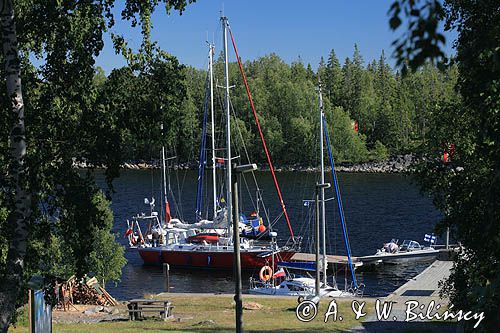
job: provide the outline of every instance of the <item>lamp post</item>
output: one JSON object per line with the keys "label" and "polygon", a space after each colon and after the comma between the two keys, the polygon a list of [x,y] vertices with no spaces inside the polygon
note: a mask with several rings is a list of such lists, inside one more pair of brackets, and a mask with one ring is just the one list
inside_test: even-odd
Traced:
{"label": "lamp post", "polygon": [[316,218],[315,232],[316,250],[315,261],[316,259],[316,270],[315,291],[315,295],[319,300],[320,294],[320,201],[319,197],[320,191],[330,187],[330,183],[317,183],[315,189]]}
{"label": "lamp post", "polygon": [[239,224],[238,188],[238,178],[240,174],[257,170],[256,164],[246,164],[246,165],[233,166],[233,177],[232,181],[233,191],[232,190],[233,198],[233,212],[232,217],[234,256],[234,266],[235,288],[235,297],[234,295],[236,314],[236,332],[238,333],[242,332],[242,298],[241,291],[242,287],[240,247]]}

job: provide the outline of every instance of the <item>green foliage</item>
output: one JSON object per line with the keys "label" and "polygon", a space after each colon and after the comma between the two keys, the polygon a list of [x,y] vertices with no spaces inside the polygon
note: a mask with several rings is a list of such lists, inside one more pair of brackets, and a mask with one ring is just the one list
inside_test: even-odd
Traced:
{"label": "green foliage", "polygon": [[328,97],[332,105],[339,106],[342,100],[341,95],[342,82],[343,78],[341,66],[339,61],[335,53],[334,48],[330,52],[325,72],[325,77],[324,79],[327,97]]}
{"label": "green foliage", "polygon": [[376,141],[374,147],[370,152],[370,159],[377,161],[381,161],[386,160],[389,156],[389,152],[387,148],[379,141]]}
{"label": "green foliage", "polygon": [[[387,148],[387,153],[379,154],[376,158],[414,150],[425,140],[431,121],[431,110],[442,104],[460,99],[453,87],[457,78],[456,65],[442,72],[428,63],[422,70],[404,76],[394,72],[387,63],[383,50],[379,59],[365,66],[359,49],[356,44],[352,60],[346,58],[343,68],[332,49],[326,63],[322,60],[316,73],[311,73],[310,66],[306,66],[299,60],[288,65],[274,53],[243,64],[261,124],[273,161],[278,164],[316,165],[318,140],[317,91],[318,79],[322,83],[325,108],[330,113],[335,110],[330,120],[335,124],[332,134],[338,160],[345,162],[362,162],[371,158],[367,150],[382,145]],[[231,92],[231,103],[234,108],[238,126],[245,135],[244,143],[253,162],[265,163],[265,157],[262,151],[244,86],[235,63],[229,63],[231,83],[236,86]],[[192,134],[179,149],[181,157],[193,156],[192,149],[197,145],[201,131],[201,121],[206,79],[205,71],[188,67],[184,69],[188,96],[182,107],[182,114],[189,119],[198,115],[198,123],[195,128],[188,127]],[[223,90],[216,91],[216,113],[223,113]],[[223,76],[222,58],[215,65],[215,76],[221,81]],[[215,120],[218,131],[222,131],[224,117],[220,116]],[[354,121],[359,123],[359,136],[352,130]],[[241,143],[239,136],[232,147],[238,150]],[[217,134],[219,141],[224,138]],[[220,146],[226,145],[221,141]]]}
{"label": "green foliage", "polygon": [[446,40],[443,34],[438,31],[439,23],[444,14],[444,9],[441,1],[437,0],[416,1],[412,0],[397,0],[393,2],[389,12],[391,16],[389,23],[392,30],[396,30],[403,24],[403,20],[406,20],[406,30],[398,39],[393,42],[395,49],[394,54],[397,61],[397,66],[401,67],[404,74],[406,71],[406,63],[414,70],[425,64],[429,60],[435,62],[439,67],[443,67],[445,60],[445,55],[442,48],[445,44]]}
{"label": "green foliage", "polygon": [[326,108],[325,114],[329,128],[329,132],[333,147],[333,152],[336,162],[351,162],[356,163],[366,161],[368,157],[368,152],[365,143],[365,137],[355,132],[353,128],[353,123],[348,114],[344,111],[342,107],[336,107],[331,109]]}
{"label": "green foliage", "polygon": [[[3,272],[4,267],[6,258],[7,256],[8,245],[6,236],[7,234],[7,228],[6,224],[8,213],[8,209],[5,207],[0,207],[0,277]],[[2,202],[1,200],[0,203]]]}
{"label": "green foliage", "polygon": [[[418,177],[423,189],[433,195],[435,205],[444,213],[444,218],[438,227],[441,231],[449,227],[454,238],[463,244],[463,250],[456,260],[456,265],[444,290],[450,297],[455,309],[476,312],[484,312],[485,320],[476,330],[492,332],[497,330],[499,325],[500,283],[500,225],[498,221],[500,214],[500,158],[500,124],[499,120],[500,100],[500,64],[498,54],[500,42],[500,18],[498,14],[498,1],[463,1],[449,0],[444,3],[442,9],[447,28],[456,28],[459,36],[455,43],[457,51],[457,69],[448,69],[447,77],[457,77],[456,88],[461,98],[451,99],[453,88],[447,83],[443,86],[428,67],[420,71],[426,87],[441,96],[442,103],[435,104],[423,98],[420,102],[425,111],[424,118],[430,120],[426,125],[425,147],[426,163],[420,166]],[[412,35],[419,45],[416,51],[422,58],[432,59],[441,54],[434,49],[438,46],[431,38],[440,38],[436,31],[436,18],[415,12],[415,21],[427,24],[428,36],[421,36],[421,26],[410,26],[407,33]],[[454,148],[450,163],[443,163],[440,158],[445,150],[449,151],[452,144]],[[408,6],[425,6],[429,2],[403,1]],[[467,323],[466,330],[472,330],[471,324]],[[418,59],[412,65],[422,64]],[[428,82],[433,83],[432,87],[427,86]]]}
{"label": "green foliage", "polygon": [[73,180],[67,183],[66,192],[68,196],[63,198],[57,219],[46,216],[42,217],[33,225],[31,238],[28,251],[26,272],[29,276],[37,274],[67,278],[75,274],[82,276],[92,271],[100,281],[120,280],[121,270],[125,263],[124,254],[124,248],[115,241],[116,235],[110,233],[113,222],[113,215],[109,207],[109,203],[105,198],[102,192],[83,182],[78,175],[74,175]]}
{"label": "green foliage", "polygon": [[[158,4],[163,3],[167,10],[174,9],[182,12],[189,0],[141,1],[127,0],[121,18],[142,27],[143,43],[137,54],[126,48],[118,36],[114,36],[114,45],[128,57],[129,65],[106,78],[102,70],[95,68],[95,59],[104,47],[103,33],[115,24],[112,9],[115,1],[18,1],[14,2],[21,62],[22,88],[24,96],[27,144],[28,189],[32,201],[31,215],[20,222],[23,229],[28,231],[27,255],[11,246],[13,226],[7,224],[5,215],[12,211],[16,183],[8,169],[11,162],[9,147],[9,134],[15,119],[10,111],[10,101],[4,89],[0,91],[0,205],[0,277],[4,283],[6,251],[18,251],[14,257],[23,261],[23,285],[0,286],[2,296],[16,294],[19,306],[26,298],[26,282],[32,274],[53,275],[65,277],[75,274],[79,276],[92,272],[101,280],[118,281],[125,262],[123,249],[115,240],[115,235],[111,234],[113,219],[108,200],[96,185],[91,171],[80,173],[73,166],[75,161],[86,161],[106,168],[107,196],[112,193],[112,180],[118,176],[119,167],[128,156],[127,152],[139,150],[138,146],[131,144],[134,136],[141,141],[143,151],[150,146],[153,150],[162,142],[173,144],[181,136],[181,127],[186,125],[179,116],[186,95],[183,68],[175,58],[163,52],[149,40],[150,17]],[[14,313],[2,313],[2,331]],[[164,138],[160,134],[159,122],[164,122],[167,128]],[[31,57],[37,58],[37,66],[30,64]],[[146,142],[146,137],[156,139]]]}
{"label": "green foliage", "polygon": [[[185,99],[186,89],[184,83],[183,68],[173,56],[158,54],[147,67],[143,67],[140,71],[134,71],[131,66],[113,70],[107,79],[106,83],[97,96],[96,107],[85,114],[84,123],[89,130],[97,134],[93,136],[87,146],[96,148],[81,157],[96,165],[101,165],[110,160],[115,161],[113,169],[107,168],[107,177],[115,177],[118,171],[119,162],[127,159],[144,158],[150,159],[157,156],[161,144],[175,146],[182,143],[189,144],[194,140],[177,140],[179,136],[183,139],[188,139],[184,129],[194,128],[192,119],[195,112],[185,107]],[[160,123],[165,123],[165,132],[163,137],[160,132]],[[184,121],[191,117],[191,123]]]}

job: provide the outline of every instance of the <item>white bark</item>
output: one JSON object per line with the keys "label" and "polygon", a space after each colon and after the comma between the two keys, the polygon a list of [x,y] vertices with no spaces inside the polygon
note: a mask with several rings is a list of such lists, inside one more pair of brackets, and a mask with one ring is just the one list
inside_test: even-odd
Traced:
{"label": "white bark", "polygon": [[15,306],[22,281],[27,244],[29,220],[31,215],[31,199],[27,189],[26,143],[24,119],[24,106],[21,87],[21,76],[13,5],[12,0],[0,0],[0,15],[5,66],[7,92],[11,100],[11,111],[14,115],[14,121],[10,135],[11,161],[10,173],[14,190],[13,206],[7,221],[11,225],[12,231],[8,240],[9,244],[5,274],[0,280],[0,332],[7,332],[9,324],[15,311]]}

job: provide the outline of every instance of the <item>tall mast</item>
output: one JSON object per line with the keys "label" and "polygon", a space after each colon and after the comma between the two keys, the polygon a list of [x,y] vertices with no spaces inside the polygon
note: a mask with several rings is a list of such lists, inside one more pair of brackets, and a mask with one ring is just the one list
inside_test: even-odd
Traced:
{"label": "tall mast", "polygon": [[211,118],[211,132],[212,154],[212,167],[213,165],[212,173],[213,195],[213,219],[215,220],[216,215],[217,211],[217,197],[216,174],[216,159],[215,152],[216,154],[215,143],[215,124],[214,107],[213,84],[213,63],[214,45],[210,44],[209,49],[209,64],[210,86],[210,96]]}
{"label": "tall mast", "polygon": [[[325,199],[325,191],[323,186],[320,190],[321,214],[321,221],[322,241],[323,249],[322,247],[323,257],[323,282],[326,287],[327,281],[327,268],[326,245],[326,222]],[[321,90],[321,83],[320,81],[318,86],[319,98],[320,134],[320,162],[321,184],[325,183],[324,156],[324,134],[323,119],[324,115],[323,106],[323,102]],[[319,242],[319,239],[316,240]]]}
{"label": "tall mast", "polygon": [[[164,214],[163,218],[164,222],[168,223],[169,218],[167,215],[167,204],[168,206],[167,192],[166,167],[165,148],[163,144],[162,146],[162,151],[161,149],[162,159],[162,170],[163,190],[163,194],[162,209]],[[164,126],[162,122],[161,125],[161,131],[162,137],[163,139],[163,134]]]}
{"label": "tall mast", "polygon": [[[223,16],[222,15],[221,20],[223,31],[224,59],[225,69],[224,68],[225,86],[225,102],[226,124],[226,152],[227,150],[226,159],[226,199],[227,217],[228,225],[231,225],[232,217],[232,190],[231,179],[232,181],[231,168],[231,146],[230,123],[230,111],[229,88],[228,56],[227,45],[227,34],[228,24],[227,17]],[[229,234],[232,235],[231,231]],[[237,226],[232,226],[237,228]]]}

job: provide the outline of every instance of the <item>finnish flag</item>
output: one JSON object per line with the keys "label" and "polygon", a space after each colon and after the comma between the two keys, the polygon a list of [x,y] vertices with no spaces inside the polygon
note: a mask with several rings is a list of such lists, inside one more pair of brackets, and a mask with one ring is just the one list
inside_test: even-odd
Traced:
{"label": "finnish flag", "polygon": [[425,234],[424,239],[425,242],[430,242],[431,244],[436,242],[436,238],[437,238],[435,235]]}

